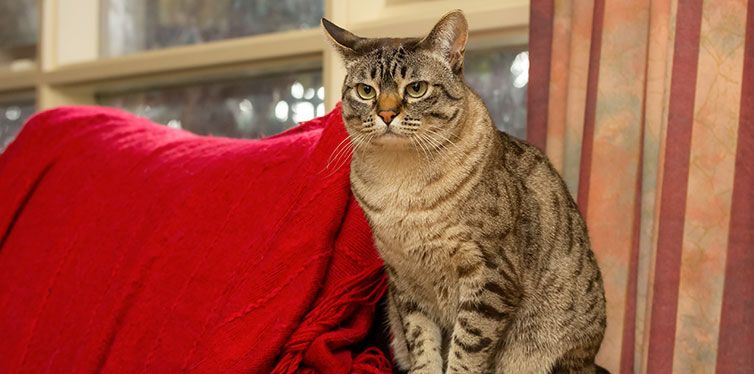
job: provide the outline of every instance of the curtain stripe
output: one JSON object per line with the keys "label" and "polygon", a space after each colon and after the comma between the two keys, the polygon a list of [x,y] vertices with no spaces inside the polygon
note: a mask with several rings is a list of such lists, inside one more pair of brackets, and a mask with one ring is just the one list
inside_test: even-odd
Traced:
{"label": "curtain stripe", "polygon": [[596,112],[597,91],[599,75],[599,68],[604,12],[605,0],[595,0],[592,21],[592,38],[590,47],[589,68],[586,97],[584,120],[582,147],[579,174],[579,182],[577,200],[582,216],[586,217],[589,188],[589,179],[591,171],[591,162],[594,133],[594,124]]}
{"label": "curtain stripe", "polygon": [[658,237],[658,247],[655,269],[652,308],[647,373],[672,373],[672,367],[680,269],[688,174],[691,137],[702,9],[702,0],[679,1],[677,15],[667,135],[667,143],[673,145],[666,147]]}
{"label": "curtain stripe", "polygon": [[[629,261],[625,310],[623,322],[623,332],[620,363],[620,373],[630,373],[634,372],[634,356],[635,350],[636,328],[637,284],[640,240],[641,231],[642,205],[642,192],[643,178],[642,168],[644,156],[644,150],[641,146],[637,168],[637,175],[634,200],[633,225],[633,230],[631,242],[631,249]],[[645,135],[644,126],[645,119],[642,117],[641,135],[640,138],[643,145]],[[641,113],[645,113],[644,107]]]}
{"label": "curtain stripe", "polygon": [[556,1],[554,5],[553,26],[550,69],[549,98],[547,124],[546,154],[555,168],[562,174],[563,170],[564,144],[564,138],[566,123],[566,110],[568,87],[568,76],[570,56],[569,49],[571,34],[573,5],[572,1]]}
{"label": "curtain stripe", "polygon": [[723,298],[718,342],[717,373],[754,373],[754,355],[751,350],[754,345],[754,294],[750,289],[754,283],[754,220],[754,135],[754,69],[754,0],[749,0],[748,6],[744,56],[743,81],[740,104],[741,110],[738,131],[738,139],[732,201]]}
{"label": "curtain stripe", "polygon": [[641,135],[649,16],[650,0],[611,0],[604,3],[602,35],[593,134],[590,177],[580,181],[580,185],[588,188],[586,215],[592,246],[602,271],[607,301],[608,318],[618,323],[609,323],[598,359],[605,368],[614,372],[619,370],[623,339],[623,322],[625,318],[634,226],[633,214],[636,209],[637,179],[640,169]]}
{"label": "curtain stripe", "polygon": [[649,337],[648,333],[651,313],[655,258],[657,249],[657,240],[660,200],[662,184],[662,176],[667,125],[667,111],[670,95],[670,86],[672,73],[675,21],[677,0],[653,0],[650,9],[650,26],[648,46],[646,95],[645,100],[643,147],[641,219],[640,238],[637,271],[637,283],[635,329],[634,372],[646,372],[646,361]]}
{"label": "curtain stripe", "polygon": [[[554,0],[545,0],[532,3],[530,8],[529,47],[530,61],[540,61],[530,65],[529,80],[527,92],[527,107],[532,108],[546,108],[549,101],[550,67],[553,30]],[[527,141],[543,150],[546,150],[547,126],[547,110],[527,110]]]}
{"label": "curtain stripe", "polygon": [[567,105],[566,114],[566,129],[564,143],[563,170],[562,174],[571,195],[576,200],[578,189],[578,180],[580,167],[586,100],[592,35],[594,0],[581,0],[573,2],[573,17],[571,29],[569,73]]}
{"label": "curtain stripe", "polygon": [[743,52],[746,18],[746,0],[704,0],[703,7],[694,106],[694,115],[689,166],[677,309],[673,368],[674,372],[714,372],[717,348],[717,340],[722,302],[723,285],[735,164],[735,154],[740,104],[743,64]]}

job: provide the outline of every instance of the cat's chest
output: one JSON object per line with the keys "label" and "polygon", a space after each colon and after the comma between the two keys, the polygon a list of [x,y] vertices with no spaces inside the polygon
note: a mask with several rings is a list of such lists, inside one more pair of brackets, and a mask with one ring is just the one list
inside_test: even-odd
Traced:
{"label": "cat's chest", "polygon": [[391,284],[405,295],[409,295],[422,309],[438,321],[444,329],[452,330],[452,327],[456,320],[460,296],[459,283],[450,264],[439,264],[434,267],[423,267],[411,262],[396,262],[389,266],[388,279]]}
{"label": "cat's chest", "polygon": [[427,197],[423,195],[421,189],[408,183],[364,184],[352,183],[352,188],[356,198],[363,210],[373,230],[384,236],[386,240],[390,237],[399,240],[425,240],[428,233],[435,226],[439,225],[440,213],[431,209],[425,209]]}

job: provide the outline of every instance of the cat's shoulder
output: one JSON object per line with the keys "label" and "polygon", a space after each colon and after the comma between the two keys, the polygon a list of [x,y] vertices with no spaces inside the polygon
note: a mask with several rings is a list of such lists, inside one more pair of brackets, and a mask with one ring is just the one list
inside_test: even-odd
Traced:
{"label": "cat's shoulder", "polygon": [[519,139],[502,131],[498,131],[502,156],[502,166],[509,172],[511,172],[526,185],[537,186],[544,184],[565,188],[565,185],[560,174],[551,163],[549,159],[541,149],[534,145],[524,140]]}
{"label": "cat's shoulder", "polygon": [[497,134],[500,141],[500,146],[502,150],[504,159],[509,162],[521,165],[531,166],[536,165],[549,165],[549,160],[542,150],[528,142],[517,138],[503,131],[498,130]]}

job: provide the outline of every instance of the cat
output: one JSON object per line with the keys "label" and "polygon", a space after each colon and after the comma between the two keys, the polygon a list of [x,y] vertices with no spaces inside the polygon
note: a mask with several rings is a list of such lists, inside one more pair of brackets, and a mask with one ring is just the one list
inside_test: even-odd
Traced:
{"label": "cat", "polygon": [[481,98],[464,83],[463,64],[468,28],[464,14],[458,9],[443,16],[425,38],[361,38],[322,18],[324,31],[344,61],[347,73],[342,89],[342,116],[353,147],[350,177],[352,191],[372,228],[375,245],[384,262],[388,281],[387,310],[394,360],[398,368],[413,373],[591,373],[601,370],[593,363],[607,327],[602,278],[588,239],[587,228],[561,177],[539,149],[496,129]]}

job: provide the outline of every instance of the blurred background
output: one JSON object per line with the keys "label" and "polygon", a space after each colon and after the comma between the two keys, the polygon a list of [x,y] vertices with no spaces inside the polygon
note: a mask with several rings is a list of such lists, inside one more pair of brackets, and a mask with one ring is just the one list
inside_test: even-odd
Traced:
{"label": "blurred background", "polygon": [[0,151],[6,147],[33,113],[59,105],[102,105],[120,108],[165,125],[204,135],[246,138],[270,136],[327,112],[334,107],[342,80],[344,72],[337,55],[332,54],[319,26],[320,18],[325,17],[361,36],[423,36],[440,16],[452,8],[464,9],[471,27],[466,62],[466,80],[484,99],[498,127],[524,139],[526,135],[526,104],[529,62],[527,48],[529,14],[528,1],[512,0],[495,1],[403,0],[352,1],[333,0],[0,0]]}

